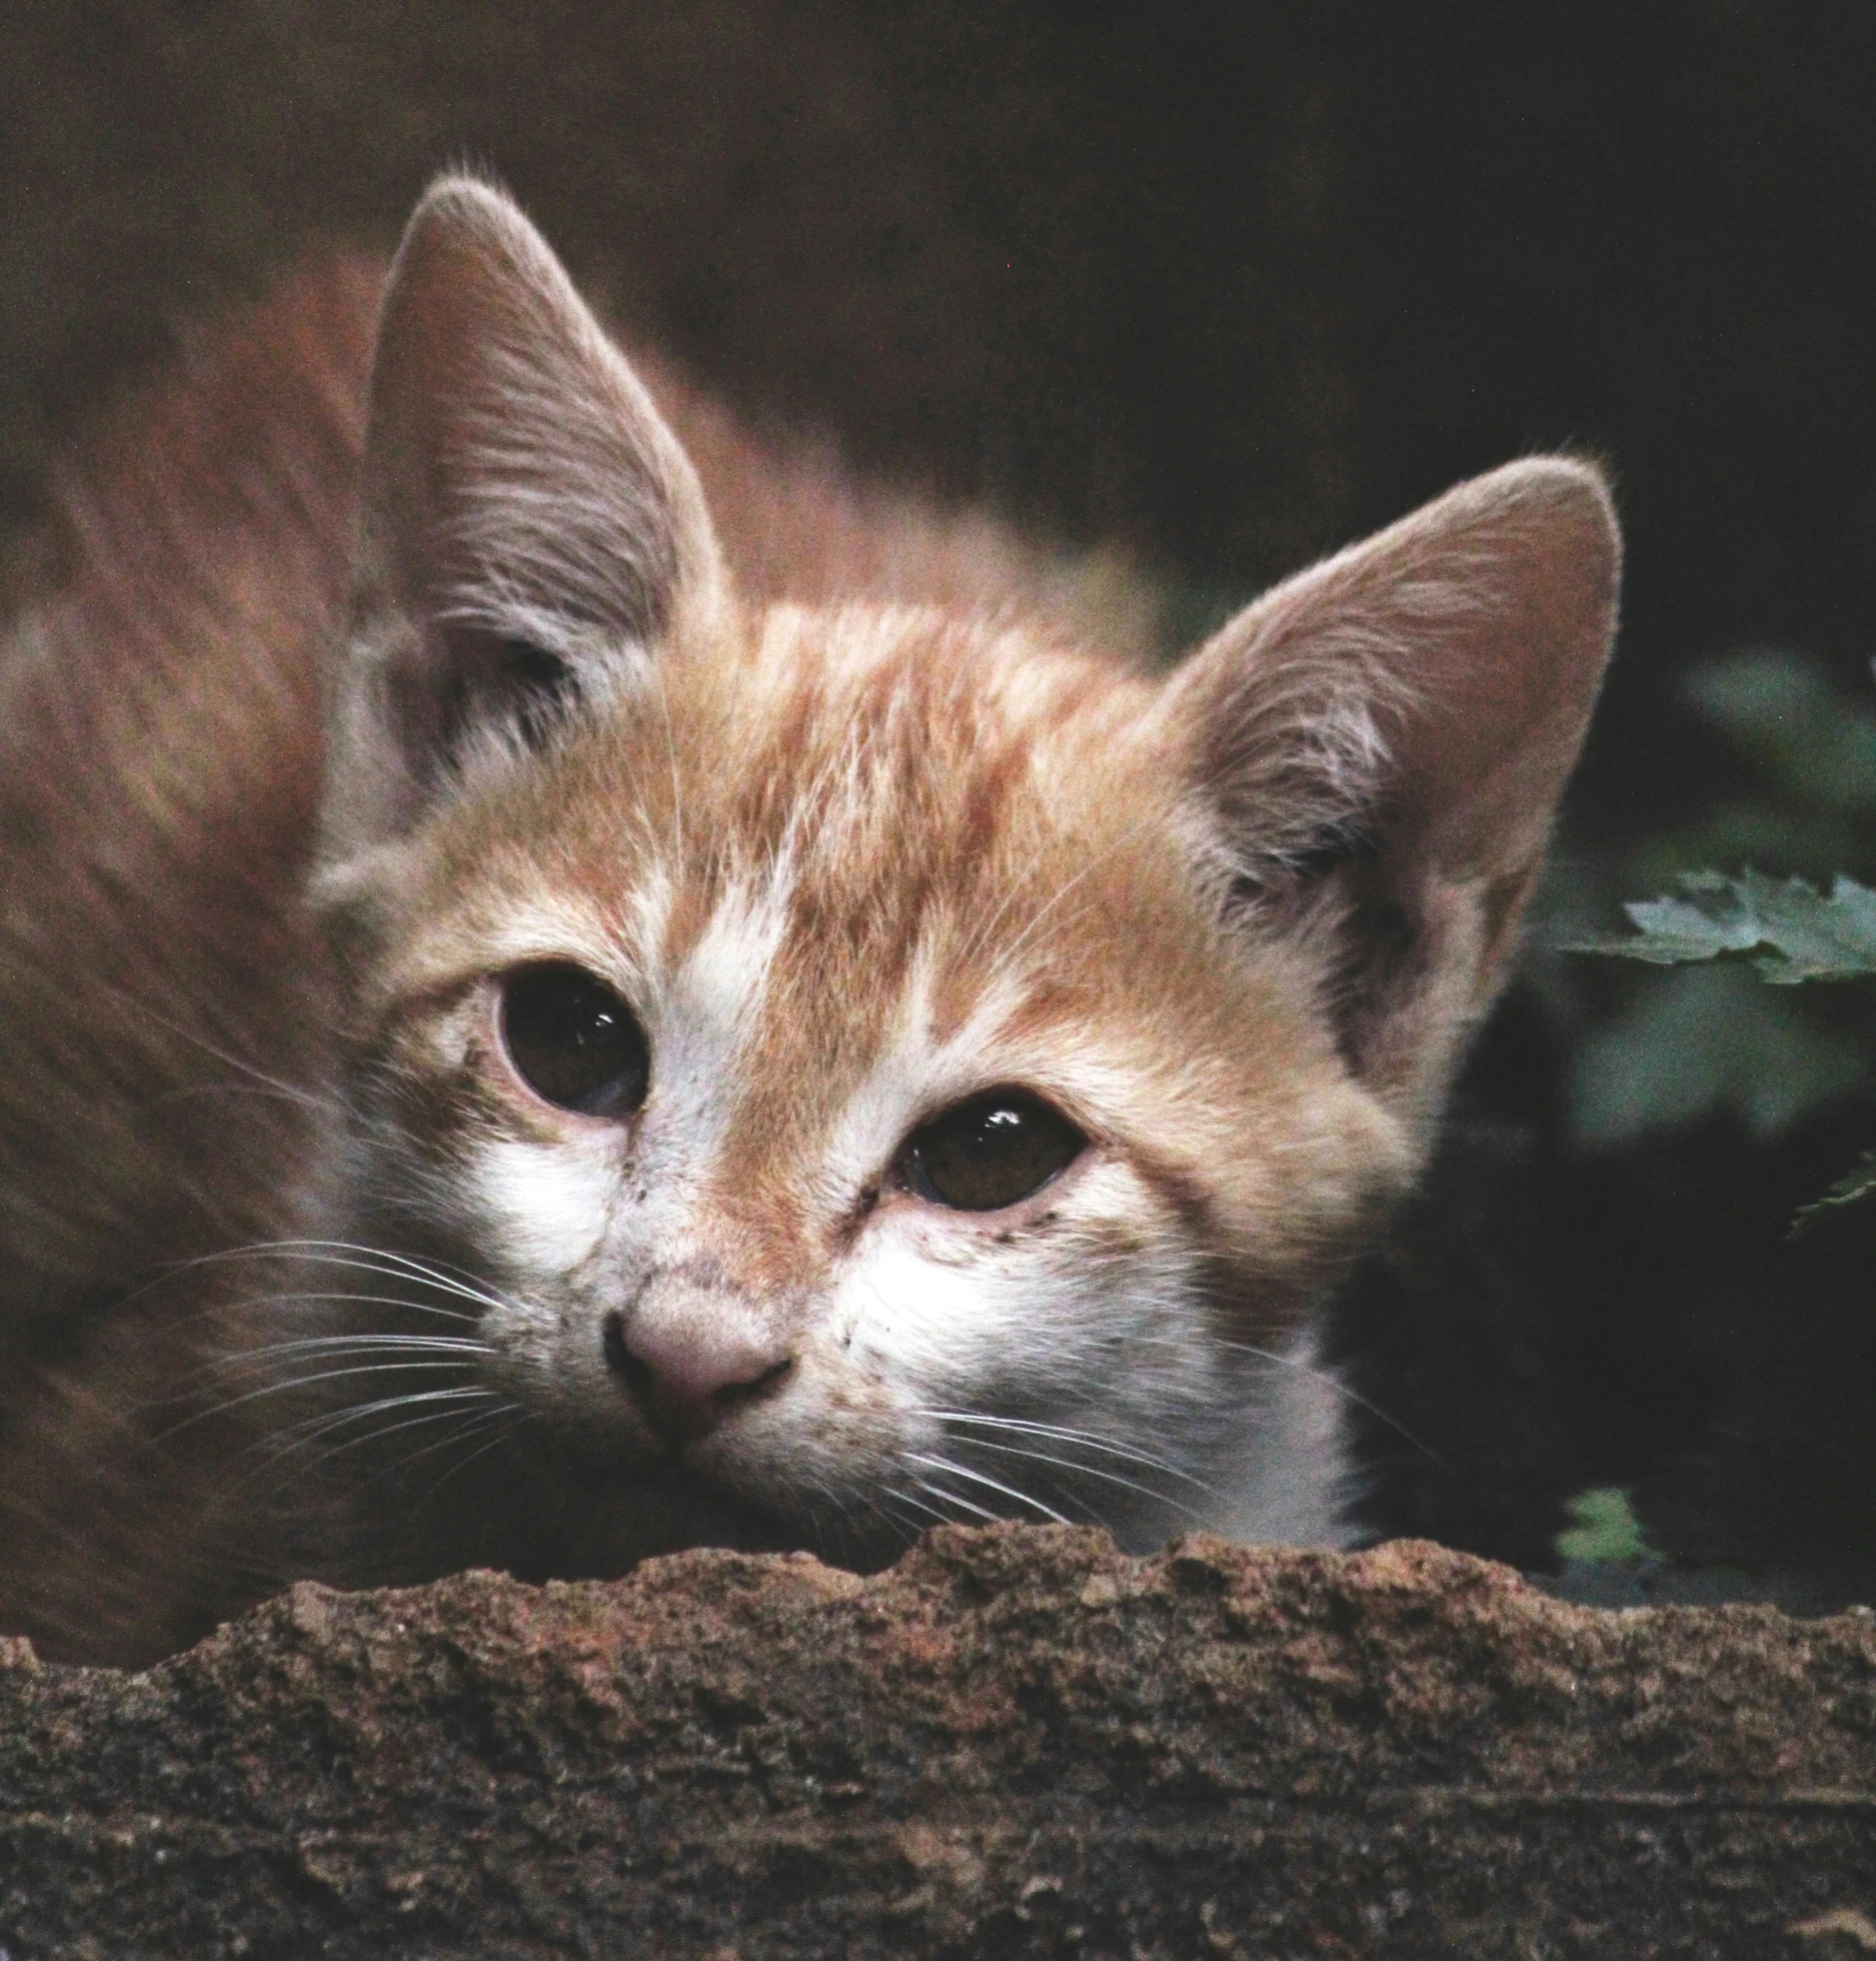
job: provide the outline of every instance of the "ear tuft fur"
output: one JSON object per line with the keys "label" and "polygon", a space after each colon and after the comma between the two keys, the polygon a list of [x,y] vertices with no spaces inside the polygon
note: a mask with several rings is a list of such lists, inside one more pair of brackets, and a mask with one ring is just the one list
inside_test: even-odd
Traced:
{"label": "ear tuft fur", "polygon": [[641,383],[581,300],[551,250],[507,196],[472,178],[446,177],[431,188],[411,220],[387,281],[370,389],[353,638],[335,721],[328,796],[328,855],[339,858],[404,832],[476,755],[544,741],[569,712],[636,682],[681,610],[714,604],[724,577],[697,476]]}
{"label": "ear tuft fur", "polygon": [[1605,480],[1593,466],[1568,458],[1532,458],[1466,483],[1389,529],[1282,584],[1230,622],[1173,681],[1163,706],[1226,909],[1299,937],[1319,949],[1326,992],[1357,1070],[1415,1110],[1433,1106],[1467,1028],[1494,993],[1607,662],[1614,625],[1620,540]]}

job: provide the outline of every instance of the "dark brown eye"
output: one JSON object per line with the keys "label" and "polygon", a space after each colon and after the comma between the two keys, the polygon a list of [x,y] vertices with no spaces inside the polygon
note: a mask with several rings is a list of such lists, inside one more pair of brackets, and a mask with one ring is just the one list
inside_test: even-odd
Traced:
{"label": "dark brown eye", "polygon": [[610,987],[571,963],[522,968],[505,982],[501,1016],[503,1037],[514,1066],[531,1087],[548,1102],[570,1110],[605,1116],[628,1115],[644,1101],[649,1082],[649,1050],[643,1031],[631,1010]]}
{"label": "dark brown eye", "polygon": [[1086,1143],[1086,1137],[1056,1109],[1024,1091],[999,1088],[957,1105],[912,1133],[901,1155],[902,1173],[907,1187],[921,1197],[956,1210],[987,1211],[1010,1205],[1031,1194],[1071,1163]]}

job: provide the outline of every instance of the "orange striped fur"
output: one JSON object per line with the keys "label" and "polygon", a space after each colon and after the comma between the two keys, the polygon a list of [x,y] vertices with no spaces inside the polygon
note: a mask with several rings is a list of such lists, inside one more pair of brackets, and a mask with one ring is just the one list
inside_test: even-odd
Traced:
{"label": "orange striped fur", "polygon": [[[1091,1516],[1141,1547],[1184,1525],[1334,1543],[1345,1496],[1334,1386],[1310,1360],[1309,1314],[1419,1170],[1462,1039],[1496,990],[1613,632],[1616,534],[1599,476],[1567,459],[1510,465],[1276,590],[1163,681],[1150,658],[1150,597],[1031,549],[991,524],[853,488],[825,463],[761,451],[705,398],[614,351],[529,225],[497,191],[456,178],[424,199],[391,274],[368,377],[372,278],[345,264],[310,273],[111,436],[68,500],[78,544],[69,588],[15,623],[0,671],[10,892],[0,931],[0,1023],[19,1062],[1,1090],[0,1624],[67,1656],[145,1658],[294,1571],[371,1581],[494,1562],[531,1576],[602,1572],[689,1542],[806,1546],[872,1564],[937,1516]],[[548,1094],[519,1022],[522,977],[546,976],[645,1067],[628,1101],[593,1111]],[[1040,1179],[981,1209],[947,1199],[925,1167],[949,1111],[1059,1139]]]}

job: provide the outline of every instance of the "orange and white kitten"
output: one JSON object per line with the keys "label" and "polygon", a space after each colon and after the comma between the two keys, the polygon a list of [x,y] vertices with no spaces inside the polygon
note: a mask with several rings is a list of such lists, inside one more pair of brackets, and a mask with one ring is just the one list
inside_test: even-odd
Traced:
{"label": "orange and white kitten", "polygon": [[479,1562],[531,1575],[615,1573],[648,1552],[696,1543],[807,1547],[874,1564],[934,1519],[1092,1518],[1141,1549],[1181,1527],[1332,1545],[1346,1494],[1336,1391],[1311,1362],[1309,1315],[1422,1166],[1460,1046],[1497,987],[1610,648],[1619,546],[1604,483],[1582,462],[1533,458],[1476,480],[1271,592],[1163,679],[1122,613],[992,526],[854,491],[820,465],[764,454],[708,402],[627,364],[508,199],[457,177],[423,199],[389,275],[368,364],[373,278],[353,265],[311,273],[124,423],[66,490],[68,586],[15,624],[0,672],[0,805],[9,884],[1,931],[0,1624],[65,1655],[134,1659],[162,1651],[285,1574],[407,1579]]}

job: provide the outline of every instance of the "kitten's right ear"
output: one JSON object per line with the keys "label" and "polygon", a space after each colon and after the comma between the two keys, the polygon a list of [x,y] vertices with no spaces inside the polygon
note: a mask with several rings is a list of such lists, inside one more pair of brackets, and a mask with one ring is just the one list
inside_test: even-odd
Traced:
{"label": "kitten's right ear", "polygon": [[326,852],[331,862],[404,834],[479,751],[538,742],[570,708],[629,687],[683,614],[715,606],[723,585],[720,557],[695,472],[637,377],[583,302],[546,242],[505,195],[469,178],[443,178],[420,201],[389,273],[371,379],[352,646],[337,705],[329,767]]}

